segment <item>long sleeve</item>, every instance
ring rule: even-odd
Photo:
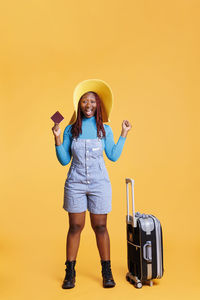
[[[121,154],[123,149],[126,138],[121,136],[119,138],[117,144],[115,144],[113,136],[113,133],[111,128],[109,125],[105,125],[106,133],[105,146],[105,150],[106,156],[107,156],[109,160],[113,161],[117,161]]]
[[[56,151],[56,155],[57,157],[59,162],[64,166],[68,164],[69,164],[72,155],[71,154],[71,141],[72,141],[70,129],[71,129],[71,125],[68,125],[65,129],[63,135],[63,143],[60,145],[59,146],[55,145]]]

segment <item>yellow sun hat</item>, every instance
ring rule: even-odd
[[[74,124],[77,118],[78,104],[81,97],[81,96],[87,92],[92,91],[98,94],[101,100],[101,104],[102,116],[103,122],[110,122],[110,121],[109,117],[112,109],[113,103],[113,95],[112,91],[110,87],[105,81],[98,79],[89,79],[81,82],[75,87],[73,95],[73,100],[74,112],[70,121],[68,125]]]

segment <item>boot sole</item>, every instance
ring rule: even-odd
[[[65,289],[70,289],[75,287],[75,281],[74,284],[70,286],[65,285],[67,286],[65,286],[63,282],[62,288]]]
[[[74,286],[68,287],[64,287],[62,286],[63,289],[70,289],[76,287]]]
[[[111,284],[104,285],[103,283],[103,287],[105,288],[111,288],[115,287],[116,283],[114,284],[111,283]]]
[[[116,286],[114,285],[111,285],[107,286],[102,286],[105,288],[112,288]]]

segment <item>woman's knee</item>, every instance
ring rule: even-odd
[[[107,232],[106,224],[95,224],[97,225],[93,225],[93,229],[96,234],[103,234]]]
[[[69,231],[69,233],[74,234],[79,233],[83,230],[84,226],[84,224],[80,224],[76,223],[74,224],[70,224]]]
[[[81,213],[69,213],[69,233],[74,234],[79,233],[83,230],[85,223],[85,212]]]

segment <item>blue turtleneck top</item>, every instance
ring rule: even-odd
[[[126,138],[121,136],[119,138],[117,144],[115,144],[111,127],[108,125],[103,124],[106,133],[106,137],[101,138],[103,148],[109,160],[114,161],[118,160],[121,154]],[[56,149],[56,154],[59,161],[63,166],[67,165],[70,162],[72,154],[71,153],[71,145],[73,138],[71,132],[71,126],[73,125],[68,125],[65,129],[63,135],[63,142],[60,146],[55,145]],[[97,132],[96,119],[94,115],[93,117],[89,118],[84,117],[82,120],[82,134],[78,135],[80,139],[96,139],[97,137]]]

